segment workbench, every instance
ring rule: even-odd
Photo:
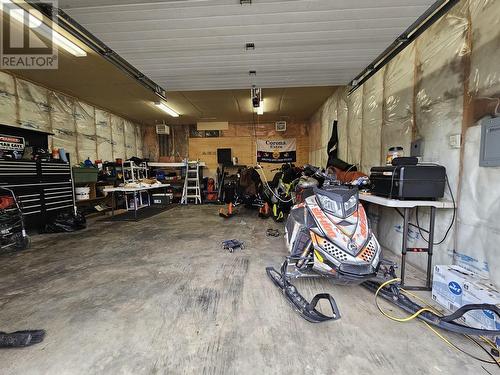
[[[401,286],[409,290],[431,290],[432,284],[431,285],[432,262],[434,239],[435,219],[436,209],[455,209],[453,202],[442,200],[403,200],[391,199],[366,193],[360,192],[359,199],[366,202],[386,207],[398,209],[403,209],[403,234],[401,250],[402,255],[401,264]],[[410,218],[411,210],[417,207],[430,207],[430,212],[428,248],[408,248],[408,231],[410,223]],[[420,253],[427,253],[427,258],[426,281],[425,286],[411,286],[405,285],[406,256],[407,252]]]
[[[148,166],[151,167],[155,167],[174,168],[179,168],[186,167],[186,162],[148,162]],[[202,161],[198,161],[200,167],[205,167],[206,163]]]
[[[125,198],[126,206],[127,210],[131,210],[128,203],[127,195],[133,195],[133,202],[134,220],[137,221],[137,211],[142,208],[150,206],[150,200],[149,191],[157,189],[167,188],[170,187],[170,184],[160,184],[162,185],[157,185],[138,187],[120,187],[106,188],[102,191],[106,193],[111,193],[112,197],[112,216],[114,216],[115,198],[115,193],[120,192],[124,194]],[[147,191],[148,195],[147,203],[142,200],[142,193]]]

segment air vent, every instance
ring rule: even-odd
[[[170,135],[170,129],[168,125],[164,124],[158,124],[160,125],[156,125],[156,132],[157,134],[166,135]]]
[[[255,50],[255,44],[253,43],[247,43],[245,44],[245,48],[247,51],[251,50]]]
[[[287,122],[285,121],[278,121],[276,122],[275,123],[275,130],[278,132],[282,132],[286,131],[287,126]]]

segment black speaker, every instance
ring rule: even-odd
[[[221,164],[225,166],[232,165],[232,155],[231,148],[218,148],[217,151],[217,160],[218,164]]]

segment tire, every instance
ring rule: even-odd
[[[22,233],[19,233],[14,236],[15,240],[15,243],[14,248],[18,251],[20,251],[25,250],[29,248],[31,244],[31,240],[29,236],[23,236]]]

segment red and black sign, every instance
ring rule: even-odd
[[[5,151],[18,151],[22,152],[24,150],[25,146],[25,141],[23,137],[4,135],[0,134],[0,150]]]

